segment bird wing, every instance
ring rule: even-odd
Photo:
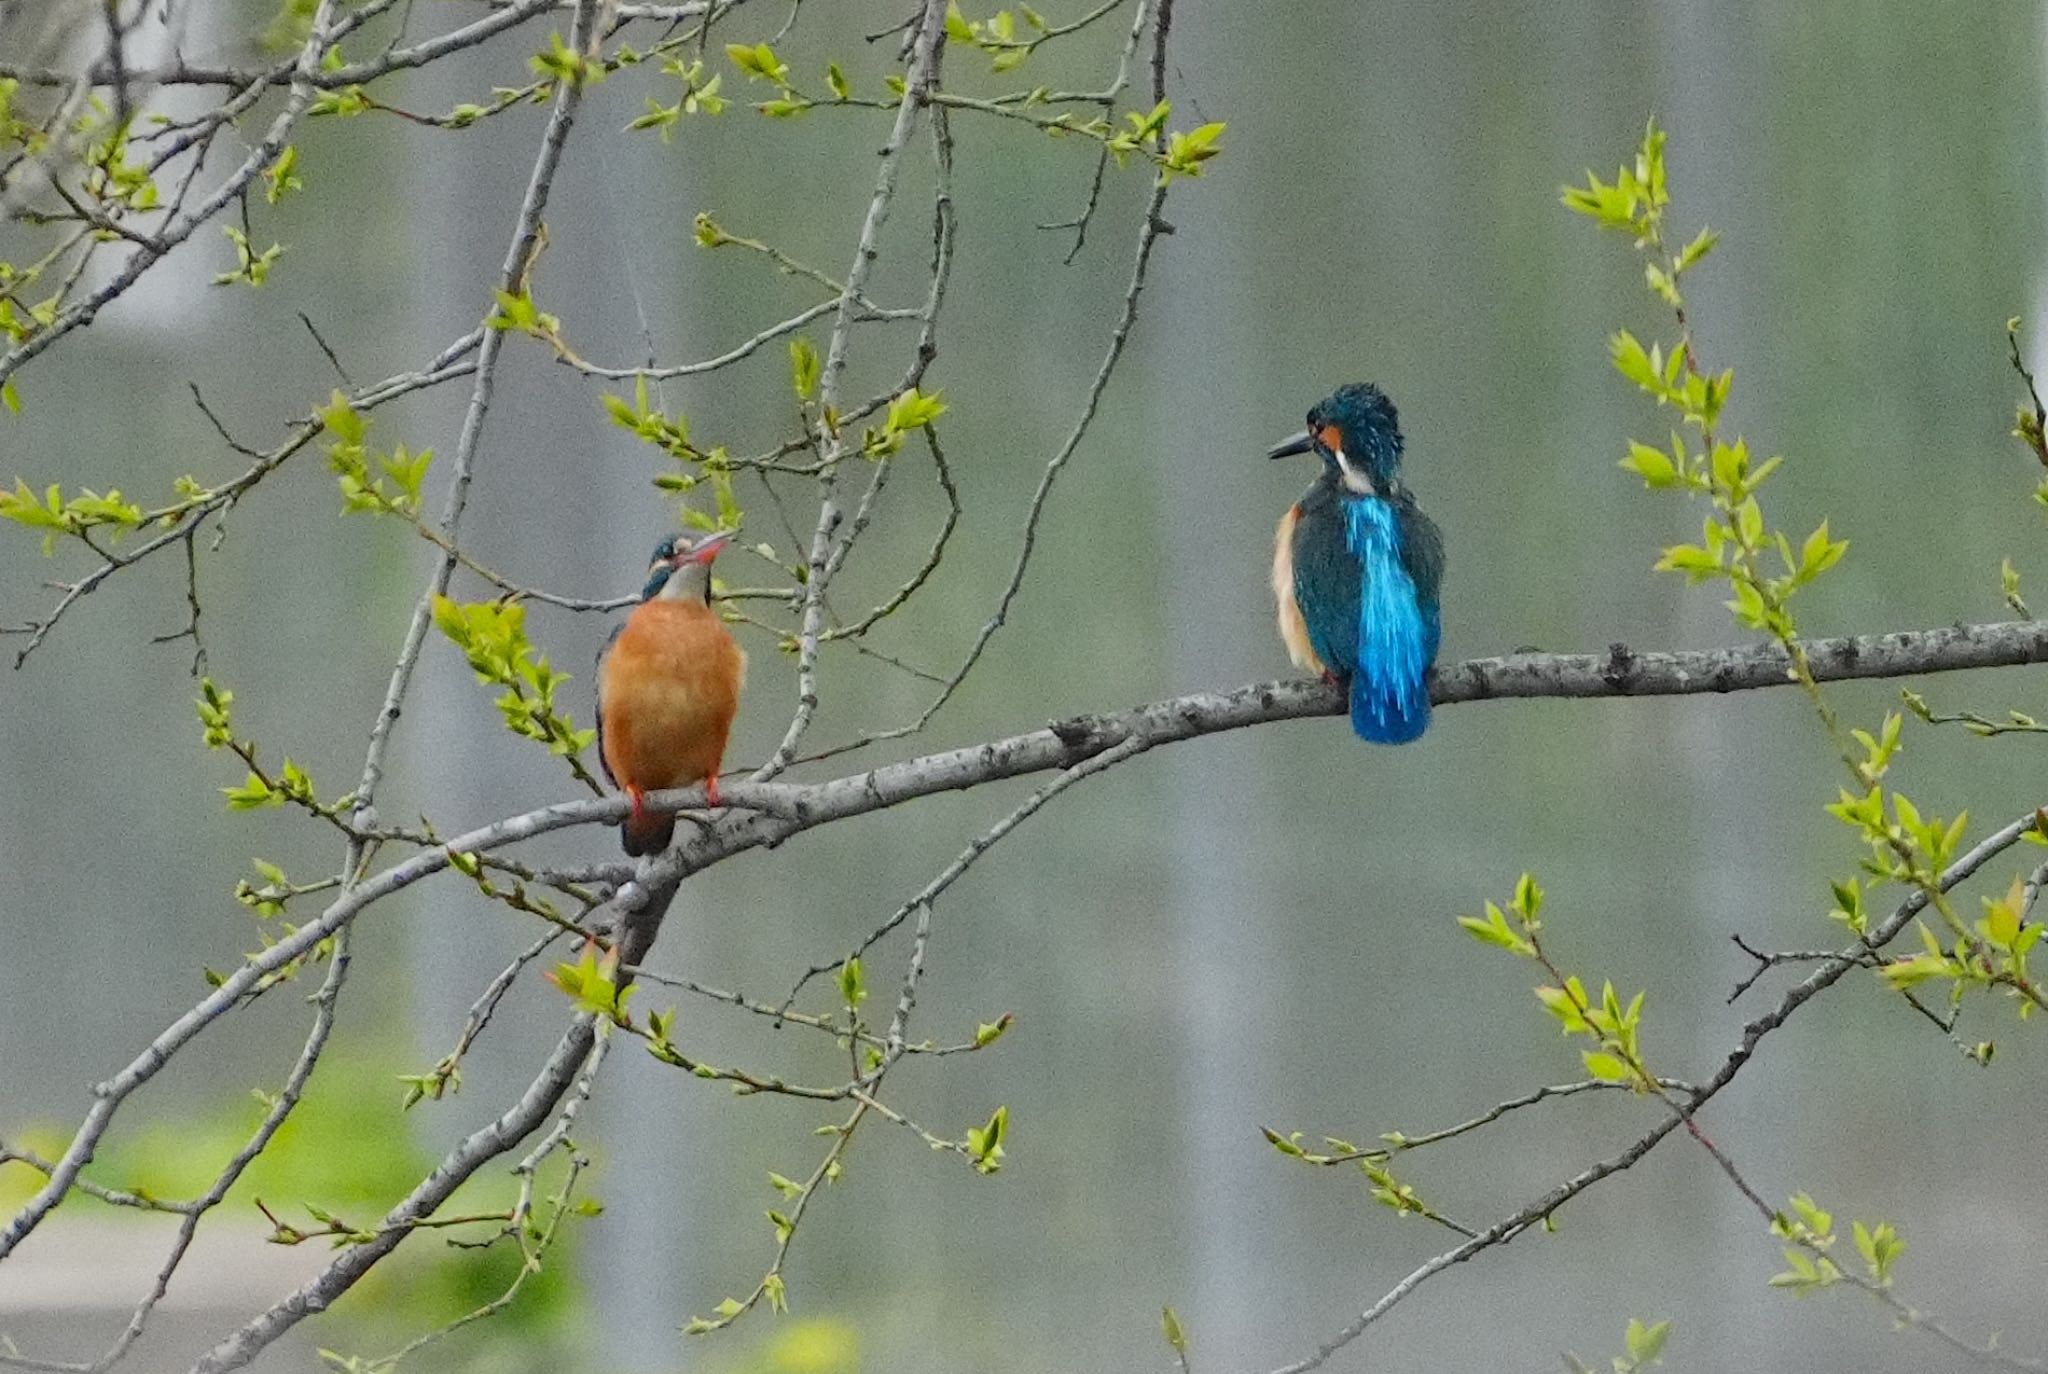
[[[1295,601],[1316,657],[1333,672],[1349,677],[1359,662],[1360,565],[1348,547],[1342,518],[1334,504],[1311,499],[1303,501],[1292,537],[1293,587]]]
[[[607,778],[615,788],[620,786],[617,777],[613,774],[604,745],[604,724],[605,716],[604,687],[606,664],[614,646],[626,627],[623,620],[614,627],[597,654],[594,678],[596,689],[596,723],[598,756]]]
[[[1401,562],[1415,589],[1416,601],[1425,623],[1427,662],[1434,662],[1440,639],[1439,593],[1445,562],[1444,544],[1439,529],[1404,492],[1397,502],[1401,535]]]

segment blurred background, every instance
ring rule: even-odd
[[[2043,11],[2031,5],[1305,1],[1180,7],[1173,36],[1174,124],[1229,123],[1209,176],[1177,185],[1129,356],[1050,507],[1030,580],[983,666],[925,735],[863,755],[874,762],[1029,729],[1055,717],[1286,674],[1264,579],[1273,521],[1312,474],[1258,456],[1339,381],[1376,379],[1401,406],[1413,488],[1447,534],[1444,655],[1732,643],[1720,598],[1648,570],[1661,545],[1697,536],[1698,514],[1615,469],[1626,440],[1668,427],[1607,365],[1609,332],[1668,333],[1627,244],[1560,209],[1559,186],[1624,159],[1652,113],[1669,129],[1674,230],[1724,235],[1689,291],[1707,364],[1737,373],[1726,430],[1787,459],[1768,506],[1795,533],[1829,517],[1851,554],[1803,603],[1809,634],[2001,619],[2000,558],[2034,591],[2048,572],[2002,327],[2042,298]],[[1704,1079],[1782,980],[1724,1004],[1749,963],[1733,945],[1831,947],[1826,880],[1853,871],[1855,842],[1823,812],[1840,774],[1799,696],[1480,704],[1446,712],[1414,748],[1369,750],[1331,718],[1164,749],[1074,791],[987,858],[942,902],[914,1031],[950,1041],[1009,1011],[1016,1028],[985,1054],[904,1065],[889,1081],[898,1106],[955,1137],[1007,1103],[1013,1135],[994,1179],[875,1122],[803,1225],[787,1272],[793,1312],[685,1342],[681,1323],[752,1287],[772,1256],[765,1171],[805,1176],[829,1113],[693,1080],[620,1045],[581,1130],[604,1215],[575,1226],[563,1264],[509,1313],[416,1356],[421,1369],[841,1372],[1167,1368],[1158,1309],[1176,1305],[1203,1371],[1266,1369],[1306,1353],[1451,1238],[1373,1204],[1356,1174],[1291,1166],[1258,1128],[1360,1139],[1443,1126],[1580,1069],[1515,962],[1471,944],[1451,921],[1535,871],[1559,962],[1647,995],[1645,1053],[1661,1073]],[[183,567],[171,554],[89,597],[0,693],[0,1137],[60,1149],[90,1092],[259,939],[231,892],[257,855],[309,880],[335,861],[334,837],[277,811],[228,816],[217,797],[242,771],[200,746],[188,645],[148,642],[184,622]],[[546,111],[526,106],[457,134],[374,115],[304,127],[304,194],[255,210],[257,242],[289,245],[262,291],[206,285],[233,255],[208,229],[98,322],[21,375],[24,415],[0,422],[0,475],[160,498],[176,476],[241,470],[191,402],[194,383],[242,440],[264,447],[338,383],[296,315],[307,312],[358,383],[415,368],[480,318]],[[2000,1007],[1973,1008],[1958,1034],[2001,1046],[1985,1071],[1870,979],[1853,977],[1799,1016],[1704,1117],[1759,1189],[1901,1228],[1903,1299],[2016,1354],[2048,1348],[2038,1119],[2048,1048]],[[1332,1367],[1539,1369],[1616,1352],[1628,1317],[1672,1318],[1671,1366],[1940,1370],[1959,1358],[1846,1290],[1801,1303],[1766,1287],[1779,1249],[1708,1160],[1678,1137],[1534,1234],[1426,1285]],[[672,143],[620,129],[676,83],[642,68],[593,89],[556,186],[536,296],[585,356],[614,363],[709,357],[816,298],[757,259],[695,246],[697,211],[838,275],[852,255],[886,115],[686,118]],[[177,1369],[328,1256],[266,1247],[257,1197],[291,1220],[307,1202],[365,1223],[526,1082],[566,1016],[561,996],[529,975],[469,1062],[461,1095],[400,1113],[396,1080],[448,1052],[471,1000],[533,931],[452,881],[366,917],[335,1047],[287,1136],[212,1220],[130,1368]],[[959,257],[932,377],[968,511],[941,576],[873,641],[921,668],[949,672],[1001,593],[1032,486],[1070,424],[1123,295],[1145,173],[1112,173],[1085,249],[1062,266],[1093,164],[1087,144],[957,115]],[[309,451],[242,503],[200,574],[210,666],[268,759],[289,751],[328,796],[347,789],[431,550],[396,522],[341,517],[332,477]],[[606,421],[598,387],[511,340],[463,542],[513,580],[589,597],[631,591],[674,509],[649,483],[667,461]],[[771,1000],[808,964],[840,955],[1030,789],[1030,781],[894,810],[724,864],[684,888],[654,963]],[[287,992],[213,1027],[120,1118],[99,1176],[173,1195],[203,1186],[253,1126],[303,1037],[306,1007]],[[436,639],[400,729],[383,814],[457,829],[574,794],[558,762],[508,734],[455,651]],[[0,1269],[0,1325],[28,1354],[91,1359],[148,1286],[171,1226],[79,1202]],[[1445,1213],[1481,1226],[1646,1130],[1655,1105],[1604,1094],[1541,1107],[1399,1170]],[[309,1368],[314,1347],[378,1355],[502,1289],[514,1261],[460,1256],[426,1237],[258,1367]],[[2046,799],[2031,738],[1983,741],[1910,723],[1900,787],[1980,834]],[[789,432],[788,360],[778,344],[741,369],[656,390],[702,441],[758,452]],[[677,1039],[705,1060],[836,1083],[844,1058],[824,1040],[689,999]],[[896,0],[803,10],[778,51],[813,89],[828,58],[877,94],[894,48],[859,36],[904,17]],[[885,593],[918,564],[943,507],[910,457],[841,594]],[[994,77],[984,55],[954,51],[945,81],[965,93],[1103,84],[1125,24],[1118,17]],[[852,655],[826,659],[820,745],[915,716],[930,687]],[[541,25],[377,92],[433,112],[524,80]],[[33,619],[85,564],[21,531],[0,539],[0,621]],[[913,153],[875,296],[913,300],[927,256],[929,157]],[[764,758],[794,701],[790,662],[759,632],[733,761]],[[606,618],[533,608],[529,628],[563,667],[580,723]],[[466,382],[376,412],[374,438],[452,453]],[[1940,708],[2039,709],[2038,673],[2017,670],[1923,683]],[[274,5],[202,6],[186,55],[247,58]],[[850,394],[899,376],[910,334],[863,331]],[[1877,722],[1899,684],[1833,689],[1851,722]],[[611,834],[578,830],[536,853],[610,859]],[[786,13],[746,7],[718,37],[769,38]],[[752,536],[787,545],[767,505],[743,486]],[[895,942],[867,961],[878,990],[901,969]],[[0,1168],[1,1211],[34,1181]]]

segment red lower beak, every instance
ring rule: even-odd
[[[710,564],[721,551],[730,543],[734,536],[733,532],[725,532],[710,536],[677,557],[675,564],[677,567],[693,563]]]

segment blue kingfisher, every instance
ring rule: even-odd
[[[1280,520],[1272,573],[1281,636],[1294,663],[1348,687],[1351,724],[1358,737],[1377,743],[1407,743],[1425,732],[1430,714],[1428,678],[1440,640],[1439,589],[1444,560],[1441,535],[1399,478],[1403,444],[1394,403],[1373,383],[1345,384],[1308,412],[1306,430],[1271,449],[1269,459],[1313,451],[1322,469],[1305,494]]]

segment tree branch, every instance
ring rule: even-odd
[[[721,788],[728,812],[639,872],[631,892],[643,884],[669,888],[683,877],[751,848],[776,846],[802,831],[920,798],[1079,763],[1135,739],[1152,746],[1283,720],[1342,714],[1347,707],[1340,690],[1317,680],[1251,684],[1226,693],[1196,693],[1116,713],[1072,717],[1042,729],[808,785],[736,781]],[[2,1260],[68,1191],[122,1101],[154,1077],[173,1055],[264,978],[349,923],[365,908],[448,867],[450,852],[482,852],[574,825],[615,824],[629,807],[617,796],[555,804],[479,827],[369,877],[296,931],[252,959],[170,1026],[118,1075],[95,1089],[95,1103],[48,1184],[0,1233]],[[1469,660],[1437,670],[1431,697],[1439,707],[1493,699],[1621,697],[1733,692],[1791,684],[1781,648],[1764,645],[1704,651],[1634,653],[1618,645],[1604,655],[1527,654]],[[2048,622],[2007,622],[1806,642],[1816,680],[1894,677],[2048,661]],[[701,786],[647,795],[648,807],[667,812],[704,805]],[[652,933],[628,943],[622,965],[637,965]]]
[[[596,1039],[593,1019],[588,1014],[576,1018],[529,1087],[503,1114],[468,1136],[402,1201],[388,1213],[369,1241],[347,1248],[319,1275],[219,1343],[193,1366],[192,1374],[219,1374],[244,1366],[304,1317],[323,1311],[415,1230],[420,1220],[431,1215],[456,1189],[486,1163],[505,1154],[547,1119],[576,1078],[580,1067],[593,1055]]]
[[[1931,899],[1924,890],[1914,890],[1887,917],[1871,929],[1868,938],[1840,952],[1786,992],[1770,1011],[1750,1022],[1714,1077],[1689,1096],[1683,1113],[1670,1113],[1621,1152],[1584,1170],[1464,1242],[1426,1260],[1309,1356],[1275,1370],[1272,1374],[1308,1374],[1361,1335],[1414,1290],[1435,1275],[1515,1238],[1551,1215],[1557,1208],[1601,1181],[1631,1168],[1731,1082],[1766,1036],[1784,1024],[1796,1010],[1860,965],[1867,948],[1880,947],[1897,936]],[[1939,888],[1945,892],[1968,878],[2036,826],[2036,812],[2029,812],[1980,842],[1940,875]],[[1943,1329],[1936,1334],[1953,1344],[1962,1344]]]

